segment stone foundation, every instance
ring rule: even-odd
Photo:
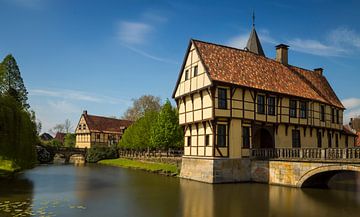
[[[239,159],[208,158],[183,157],[182,162],[182,166],[181,170],[180,177],[208,183],[219,183],[242,182],[246,182],[251,181],[251,172],[250,168],[251,164],[250,159],[245,158]]]

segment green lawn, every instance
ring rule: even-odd
[[[119,159],[103,160],[102,160],[97,163],[108,165],[120,167],[131,168],[140,169],[152,172],[162,173],[171,174],[177,175],[179,171],[178,170],[177,166],[172,164],[159,163],[151,162],[139,161],[120,158]]]

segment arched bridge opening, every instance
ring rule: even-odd
[[[329,181],[334,177],[337,175],[350,175],[359,174],[359,178],[360,176],[360,166],[346,165],[340,165],[338,166],[326,166],[317,168],[310,171],[303,176],[302,176],[298,182],[297,187],[306,188],[329,188]]]

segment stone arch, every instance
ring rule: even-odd
[[[256,130],[253,137],[253,148],[274,148],[275,146],[273,133],[268,129],[264,127],[261,127]]]
[[[349,171],[360,172],[360,164],[359,166],[355,165],[330,165],[326,166],[321,166],[311,170],[305,173],[299,180],[296,185],[298,187],[311,187],[309,186],[318,187],[326,187],[328,182],[330,178],[339,173],[345,171]]]

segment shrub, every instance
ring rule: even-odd
[[[88,150],[86,158],[87,162],[91,163],[95,163],[101,160],[106,159],[113,159],[118,158],[118,152],[116,147],[93,147]]]

